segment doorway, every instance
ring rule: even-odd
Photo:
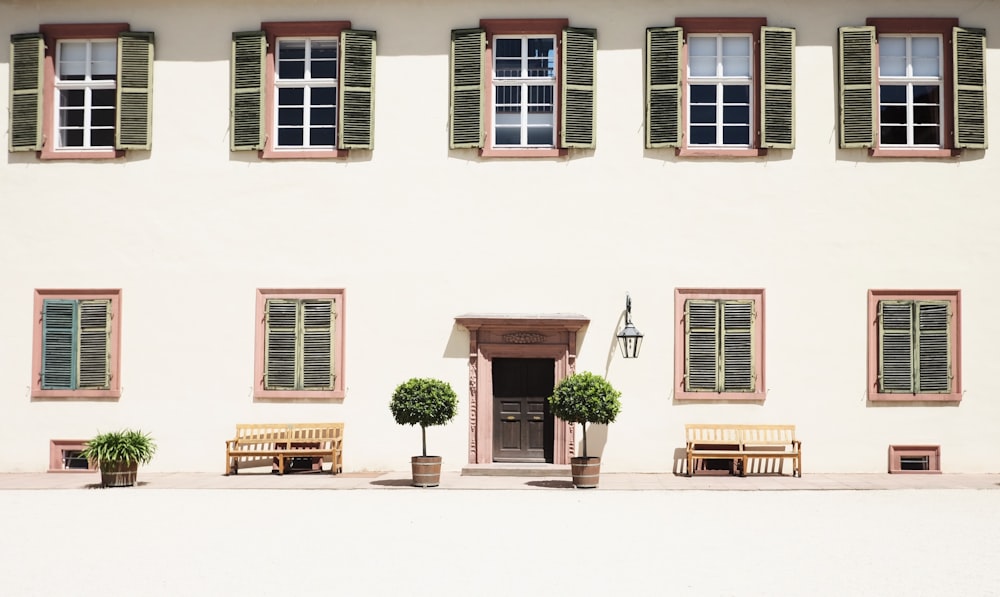
[[[536,358],[494,358],[492,362],[493,414],[493,462],[529,462],[552,463],[554,454],[554,418],[549,411],[548,398],[554,389],[555,365],[554,359]]]

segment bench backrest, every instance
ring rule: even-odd
[[[718,445],[722,444],[744,446],[769,446],[790,445],[795,439],[795,425],[757,425],[735,424],[685,424],[686,442],[691,444]]]
[[[746,446],[767,446],[790,445],[795,439],[795,425],[749,425],[744,427],[742,431],[743,437],[742,443]]]
[[[242,446],[253,445],[265,445],[287,441],[300,441],[329,443],[336,446],[342,443],[344,423],[257,423],[255,424],[237,424],[235,440],[237,444]]]
[[[694,444],[712,444],[739,445],[741,442],[740,429],[741,425],[721,424],[685,424],[686,438],[686,442]]]

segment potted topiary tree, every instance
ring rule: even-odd
[[[101,471],[102,485],[106,487],[125,487],[134,485],[139,464],[146,464],[152,459],[157,447],[149,434],[138,430],[124,429],[123,430],[99,434],[87,442],[80,455],[92,462],[96,462]]]
[[[553,394],[549,399],[550,408],[553,415],[570,423],[578,423],[582,425],[583,432],[582,451],[584,456],[571,458],[571,466],[574,486],[578,488],[594,488],[598,486],[600,470],[600,457],[589,457],[587,453],[587,423],[609,424],[615,420],[621,409],[620,392],[614,389],[606,379],[589,372],[582,372],[565,377],[555,388]]]
[[[420,425],[422,434],[422,455],[411,457],[412,484],[418,487],[434,487],[439,485],[442,460],[440,456],[428,456],[426,445],[426,427],[431,426],[442,425],[452,420],[457,415],[457,396],[449,383],[440,380],[429,378],[412,378],[398,386],[393,393],[390,404],[391,411],[396,422],[401,425]]]

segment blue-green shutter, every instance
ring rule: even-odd
[[[42,335],[41,386],[42,390],[57,389],[75,389],[77,382],[77,355],[78,305],[76,300],[47,299],[42,302]]]

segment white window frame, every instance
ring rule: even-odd
[[[532,59],[528,54],[528,42],[533,39],[551,39],[554,53],[559,53],[559,38],[554,34],[526,34],[524,35],[495,35],[492,39],[493,54],[491,68],[491,104],[492,116],[491,146],[495,149],[538,148],[556,148],[558,104],[558,94],[556,66],[558,62],[555,54],[551,60],[552,68],[551,76],[528,76],[528,61]],[[551,128],[552,134],[549,144],[528,144],[528,130],[534,126],[528,123],[529,107],[545,104],[529,104],[528,88],[534,86],[549,86],[552,90],[551,117]],[[498,126],[504,129],[513,129],[512,125],[497,125],[498,106],[506,106],[515,104],[502,104],[497,101],[497,87],[520,86],[520,121],[519,127],[521,143],[517,144],[496,144]],[[521,57],[521,77],[501,77],[497,75],[496,41],[502,39],[520,39],[522,44]],[[510,57],[501,57],[499,59],[510,60]]]
[[[275,151],[296,151],[318,149],[336,149],[337,127],[341,126],[336,116],[338,105],[326,106],[334,110],[335,118],[333,129],[333,144],[315,145],[307,142],[311,125],[311,97],[313,88],[332,88],[334,92],[335,102],[339,102],[338,91],[340,64],[342,58],[339,38],[328,36],[288,36],[276,38],[276,46],[274,54],[275,69],[274,76],[273,127],[274,142],[273,146]],[[336,42],[337,66],[334,78],[311,78],[311,65],[312,41]],[[280,59],[281,44],[285,42],[298,42],[305,41],[304,74],[303,79],[280,79]],[[280,89],[299,88],[303,89],[303,121],[301,125],[283,127],[280,123]],[[280,145],[278,131],[283,128],[296,129],[301,128],[303,136],[303,145]]]
[[[687,146],[694,148],[752,148],[754,144],[754,122],[755,118],[754,89],[754,79],[756,67],[754,63],[754,39],[751,33],[692,33],[687,36],[689,41],[694,38],[712,38],[716,40],[716,76],[695,76],[691,74],[691,58],[689,50],[686,62],[686,98],[685,107]],[[692,142],[693,136],[691,130],[693,124],[691,113],[692,106],[705,105],[696,103],[692,99],[692,85],[703,86],[712,85],[716,86],[716,121],[714,125],[716,130],[716,142],[711,144]],[[731,85],[745,86],[748,90],[748,103],[747,143],[724,143],[724,110],[727,105],[743,105],[741,104],[726,104],[723,99],[723,87]],[[748,40],[749,55],[747,56],[749,76],[723,76],[723,62],[724,58],[723,45],[724,38],[744,38]]]
[[[116,38],[94,38],[92,39],[71,39],[59,40],[56,47],[54,84],[55,88],[53,130],[56,150],[64,150],[81,151],[114,149],[114,112],[117,108],[117,99],[111,108],[113,123],[109,126],[96,126],[92,124],[94,111],[108,109],[104,107],[94,107],[92,96],[94,90],[115,90],[117,86],[118,47]],[[77,130],[77,127],[62,126],[62,116],[61,98],[63,91],[83,90],[84,94],[84,105],[70,107],[74,109],[82,109],[84,118],[82,126],[83,145],[65,145],[62,134],[63,130]],[[86,56],[84,66],[84,80],[62,80],[61,73],[63,48],[65,44],[82,44],[86,44]],[[115,76],[110,79],[92,79],[92,53],[94,43],[106,43],[114,46]],[[110,130],[112,134],[112,142],[108,145],[91,145],[91,135],[94,130]]]
[[[940,34],[878,34],[879,42],[887,38],[903,38],[906,42],[906,75],[900,76],[883,75],[881,71],[881,54],[879,58],[878,87],[879,147],[902,148],[943,148],[944,131],[944,104],[946,100],[944,96],[944,41]],[[913,85],[938,86],[938,144],[917,144],[914,140],[914,104]],[[881,99],[882,86],[906,86],[906,132],[907,142],[903,144],[892,144],[883,142],[881,133],[882,129],[881,114],[883,103]],[[935,38],[938,43],[938,75],[934,77],[912,75],[913,65],[912,42],[914,38]]]

